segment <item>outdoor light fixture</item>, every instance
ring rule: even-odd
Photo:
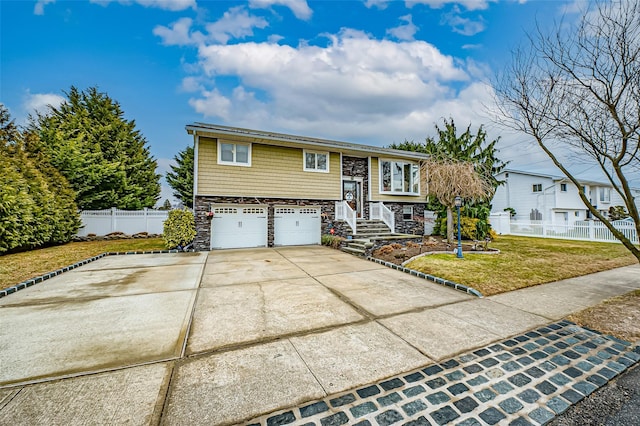
[[[460,213],[460,208],[462,204],[462,199],[460,196],[456,196],[454,200],[454,202],[457,212],[457,223],[458,239],[457,258],[463,258],[461,240],[461,236]]]

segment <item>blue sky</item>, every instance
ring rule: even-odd
[[[549,172],[548,161],[525,136],[508,133],[490,120],[485,110],[492,101],[489,81],[510,60],[510,52],[538,22],[543,26],[562,17],[574,19],[581,1],[445,0],[387,1],[382,0],[340,1],[252,0],[247,2],[178,0],[0,1],[0,98],[20,125],[35,108],[43,112],[47,104],[58,104],[72,84],[81,89],[96,86],[120,103],[128,119],[134,119],[147,140],[163,174],[174,156],[192,142],[183,126],[198,121],[384,146],[405,140],[421,140],[434,133],[434,124],[452,116],[459,127],[484,125],[492,139],[501,136],[502,160],[512,160],[511,167]],[[161,202],[171,194],[165,184]]]

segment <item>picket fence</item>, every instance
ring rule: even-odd
[[[571,223],[555,223],[531,220],[516,220],[510,219],[509,214],[496,213],[490,215],[490,221],[492,226],[497,233],[510,235],[577,240],[604,242],[620,242],[604,224],[598,221],[593,220],[583,221],[578,221]],[[627,238],[635,244],[639,244],[638,234],[632,221],[614,221],[615,228],[622,232]]]
[[[105,210],[85,210],[80,213],[82,225],[77,234],[79,236],[86,236],[90,234],[101,236],[114,232],[121,232],[131,235],[138,233],[145,232],[152,234],[163,234],[163,225],[168,216],[168,211],[151,210],[146,208],[138,211],[120,210],[113,208]]]

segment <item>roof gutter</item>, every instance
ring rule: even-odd
[[[280,142],[297,143],[309,146],[320,147],[327,149],[335,149],[341,151],[347,150],[368,153],[373,153],[381,155],[391,155],[420,160],[427,160],[431,157],[428,154],[364,145],[321,139],[303,137],[291,135],[266,133],[248,129],[234,128],[228,128],[220,126],[211,127],[192,124],[185,127],[189,134],[194,135],[201,133],[210,133],[223,135],[252,137],[267,140]]]

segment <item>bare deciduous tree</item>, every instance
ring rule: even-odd
[[[513,62],[495,82],[494,87],[501,122],[532,137],[555,164],[579,190],[580,197],[592,215],[599,219],[640,261],[640,250],[601,213],[584,192],[583,187],[569,169],[571,165],[563,156],[567,152],[579,157],[595,160],[616,192],[621,196],[630,215],[635,222],[636,231],[640,234],[640,219],[629,180],[632,175],[640,170],[640,1],[592,2],[577,24],[572,26],[561,21],[549,35],[540,30],[529,36],[530,45],[514,52]]]
[[[436,197],[440,203],[447,207],[447,238],[448,242],[453,242],[453,208],[455,205],[455,197],[458,196],[467,201],[476,201],[489,198],[493,195],[494,187],[489,180],[476,170],[472,162],[442,159],[442,160],[424,162],[422,166],[426,171],[420,175],[425,176],[428,195]]]

